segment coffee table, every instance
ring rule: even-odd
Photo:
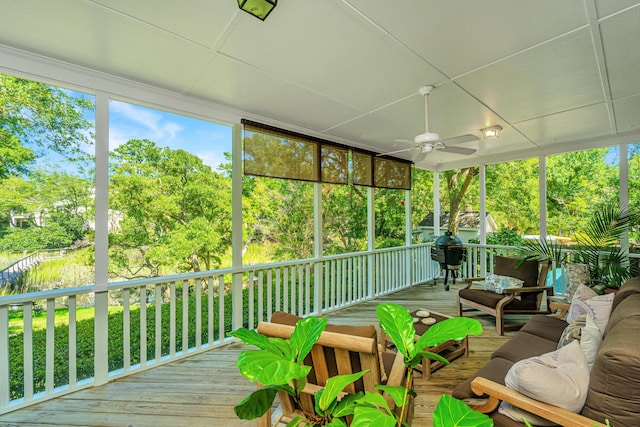
[[[427,351],[438,354],[450,362],[463,355],[467,357],[469,352],[468,345],[468,337],[458,341],[450,340],[442,343],[436,346],[425,349]],[[415,368],[422,373],[424,379],[429,380],[432,373],[446,365],[439,361],[423,358],[422,363]],[[414,326],[416,333],[416,340],[431,327],[418,321]],[[429,310],[430,316],[436,319],[436,323],[452,317],[444,314]],[[412,318],[419,318],[417,315],[418,310],[411,312]],[[387,342],[386,337],[383,332],[383,342]]]

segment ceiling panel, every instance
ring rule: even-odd
[[[617,130],[621,133],[632,131],[637,131],[640,127],[640,123],[638,119],[640,116],[640,95],[626,98],[616,101],[614,101],[613,106],[615,113]]]
[[[105,12],[104,8],[86,2],[45,2],[32,0],[12,3],[11,14],[0,14],[0,43],[10,39],[13,46],[48,55],[62,60],[142,82],[147,82],[163,88],[180,91],[188,85],[194,73],[204,62],[206,49],[183,41],[149,26],[141,25],[119,14]],[[64,4],[70,7],[60,7]]]
[[[602,18],[625,9],[630,7],[635,6],[640,4],[637,0],[595,0],[598,16],[600,18]]]
[[[640,39],[640,6],[628,12],[611,17],[600,24],[600,29],[603,43],[606,53],[606,64],[613,99],[640,93],[640,51],[637,47]]]
[[[405,1],[400,5],[393,5],[393,12],[388,0],[346,0],[450,77],[455,77],[573,30],[587,24],[582,0],[547,0],[525,1],[500,0],[462,1],[417,0]]]
[[[460,78],[456,82],[475,96],[480,99],[494,111],[510,122],[517,122],[538,117],[603,101],[604,97],[599,73],[592,45],[590,31],[581,30],[567,36],[557,39],[474,72]]]
[[[279,7],[269,19],[266,26],[248,16],[240,22],[219,51],[224,54],[242,61],[313,91],[319,92],[365,112],[370,111],[409,95],[422,85],[440,82],[445,78],[410,51],[402,47],[340,3],[324,1],[297,1],[286,3],[286,7]]]
[[[182,0],[178,2],[165,2],[154,0],[90,0],[94,3],[103,5],[139,20],[164,29],[200,44],[211,47],[222,35],[229,21],[236,14],[240,12],[235,1],[224,1],[214,2],[210,0]]]
[[[319,132],[323,131],[329,124],[333,125],[342,121],[344,117],[352,117],[358,113],[348,107],[320,95],[280,80],[270,75],[262,73],[257,74],[253,68],[247,65],[217,54],[207,65],[204,71],[191,89],[193,95],[206,98],[217,99],[222,104],[254,113],[266,117],[292,124]],[[220,81],[226,83],[221,86]]]
[[[384,120],[374,114],[368,114],[334,128],[330,132],[343,138],[350,139],[354,141],[369,141],[371,149],[378,152],[391,151],[411,147],[413,143],[411,137],[409,142],[396,142],[397,139],[406,139],[401,135],[405,135],[404,127],[396,123]]]
[[[518,129],[539,146],[558,143],[611,134],[611,127],[608,118],[607,106],[603,103],[551,115],[519,123],[515,125]]]

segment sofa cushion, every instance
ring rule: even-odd
[[[475,289],[470,288],[458,290],[458,293],[460,298],[473,301],[487,307],[496,308],[499,301],[505,297],[505,294],[500,294],[482,289]],[[534,310],[536,307],[536,302],[534,299],[533,303],[529,300],[520,300],[516,298],[505,306],[505,310]]]
[[[554,342],[558,342],[564,330],[568,324],[566,321],[553,317],[540,314],[532,316],[528,322],[520,329],[521,332],[525,332]]]
[[[475,395],[471,389],[471,382],[477,377],[483,377],[498,383],[504,385],[504,379],[506,374],[513,364],[513,362],[498,357],[492,359],[475,373],[474,375],[466,380],[455,388],[452,393],[452,396],[458,399],[463,400],[476,399],[482,396]]]
[[[578,342],[574,341],[558,350],[557,350],[517,362],[510,369],[505,377],[505,385],[512,389],[541,402],[548,403],[575,412],[580,412],[586,400],[589,384],[589,373],[586,360]]]
[[[521,331],[513,337],[492,354],[492,358],[499,357],[510,361],[514,363],[535,356],[553,351],[557,349],[557,342]]]
[[[558,342],[557,347],[558,349],[566,345],[575,340],[580,341],[581,337],[581,333],[583,329],[586,325],[588,314],[580,316],[568,325],[563,332]]]
[[[612,316],[614,321],[610,328],[608,327],[601,345],[591,372],[589,392],[582,414],[592,419],[599,420],[609,419],[612,426],[640,426],[640,359],[640,293],[628,296],[620,302]]]
[[[619,290],[614,299],[612,306],[612,310],[613,312],[616,308],[623,300],[632,295],[640,293],[640,277],[636,277],[626,281],[623,285]]]

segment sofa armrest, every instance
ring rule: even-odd
[[[554,317],[559,319],[563,319],[566,315],[570,308],[570,304],[561,302],[560,302],[553,301],[549,302],[549,307],[551,312],[550,317]]]
[[[562,408],[547,404],[525,396],[520,393],[505,386],[494,382],[485,378],[477,377],[472,381],[471,386],[472,391],[478,395],[486,394],[490,396],[490,400],[499,400],[507,402],[522,409],[549,420],[560,425],[578,427],[606,427],[606,425],[581,415]]]

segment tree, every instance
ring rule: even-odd
[[[448,230],[457,235],[459,223],[459,214],[461,210],[464,199],[471,185],[479,173],[479,167],[472,167],[456,170],[445,171],[444,175],[447,188],[445,196],[448,200],[449,221]]]
[[[213,171],[197,157],[185,151],[158,147],[153,141],[144,140],[131,140],[115,149],[112,154],[110,193],[111,209],[122,215],[117,228],[110,233],[110,255],[114,269],[111,273],[115,275],[125,274],[129,278],[158,275],[162,268],[177,272],[209,270],[219,267],[222,256],[230,246],[231,236],[231,184],[229,179],[221,174]]]
[[[93,144],[93,137],[90,131],[94,126],[83,117],[86,112],[93,110],[94,106],[89,99],[73,96],[61,89],[25,79],[0,74],[0,157],[4,160],[0,165],[0,179],[16,174],[24,174],[28,172],[27,166],[39,155],[38,149],[51,150],[69,158],[86,157],[82,147]]]

